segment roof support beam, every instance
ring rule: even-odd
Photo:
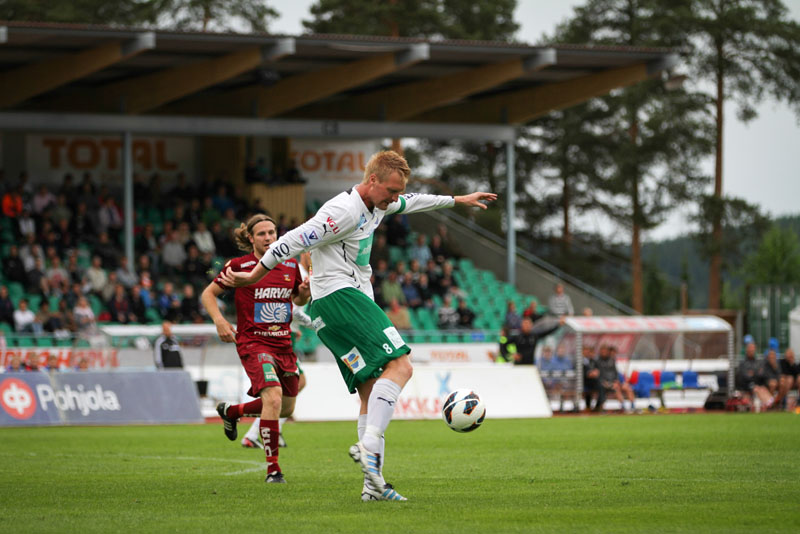
[[[144,51],[155,47],[155,33],[145,32],[130,40],[124,41],[115,41],[74,54],[47,60],[17,68],[0,74],[0,84],[4,89],[0,94],[0,108],[11,107],[32,97],[43,93],[92,73]]]
[[[316,115],[331,113],[335,116],[348,116],[348,118],[370,118],[390,121],[403,120],[442,105],[491,88],[510,80],[516,79],[528,72],[539,70],[556,63],[556,50],[546,49],[527,57],[517,57],[510,60],[461,71],[452,74],[374,92],[346,100],[335,105],[319,104],[310,111]]]
[[[203,96],[186,103],[170,107],[169,112],[196,112],[208,109],[211,104],[215,110],[234,114],[255,115],[261,118],[269,118],[362,84],[407,67],[428,58],[429,48],[427,43],[413,44],[407,49],[401,51],[385,53],[352,62],[302,74],[285,79],[269,87],[249,86],[220,95]]]
[[[294,38],[281,39],[268,47],[254,46],[245,48],[218,58],[168,69],[132,79],[106,85],[90,95],[84,95],[77,101],[81,107],[89,109],[100,107],[103,111],[122,111],[127,113],[136,114],[152,109],[207,87],[234,77],[246,71],[257,67],[266,61],[274,61],[286,55],[294,53]],[[60,102],[62,106],[68,103]]]
[[[645,62],[633,65],[610,70],[565,81],[502,94],[495,96],[456,105],[417,116],[415,120],[441,122],[458,122],[469,110],[470,122],[489,123],[522,124],[552,111],[565,108],[605,94],[614,89],[628,86],[644,80],[654,73]]]

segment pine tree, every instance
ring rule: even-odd
[[[705,80],[713,82],[715,89],[713,104],[716,131],[715,150],[714,194],[720,206],[709,211],[711,234],[706,241],[712,244],[709,274],[709,308],[719,308],[724,251],[718,247],[723,240],[723,149],[724,103],[731,98],[737,102],[739,120],[748,121],[756,116],[755,105],[766,96],[788,103],[800,113],[800,25],[790,20],[784,3],[779,0],[694,0],[690,8],[677,12],[679,22],[690,31],[690,44],[696,45],[687,59],[690,63],[692,77],[698,81]]]

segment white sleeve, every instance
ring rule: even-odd
[[[161,353],[161,344],[164,337],[163,335],[157,338],[154,343],[154,360],[155,366],[159,369],[163,368],[163,363]]]
[[[303,252],[309,251],[322,245],[336,242],[341,240],[357,229],[358,217],[348,211],[347,200],[343,200],[338,196],[323,205],[313,217],[301,225],[285,234],[271,245],[260,261],[265,268],[271,269],[280,263],[294,257]]]
[[[453,207],[455,204],[455,197],[449,196],[411,193],[398,196],[398,201],[390,204],[386,210],[386,214],[401,213],[406,214],[408,213],[421,212]]]
[[[301,308],[297,306],[293,306],[293,310],[292,313],[293,319],[297,321],[300,325],[308,328],[312,328],[312,321],[309,315],[304,312]]]

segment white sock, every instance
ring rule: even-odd
[[[358,425],[357,427],[359,440],[362,440],[367,426],[367,414],[360,414],[358,417]],[[385,439],[383,435],[381,435],[380,442],[380,460],[381,478],[382,476],[382,469],[385,462]],[[364,479],[364,483],[372,489],[372,485],[369,481],[365,475]]]
[[[287,418],[279,418],[278,421],[279,429],[279,433],[282,433],[282,429],[285,422],[286,422]]]
[[[260,431],[259,426],[260,422],[260,418],[255,418],[252,424],[248,430],[245,435],[246,438],[254,442],[258,442],[260,435]]]
[[[391,420],[394,410],[394,406],[401,391],[401,387],[388,379],[382,378],[375,382],[368,400],[368,409],[365,432],[361,440],[364,447],[370,452],[379,452],[381,447],[381,438]]]

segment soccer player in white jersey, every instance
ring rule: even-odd
[[[392,417],[399,394],[411,377],[413,369],[408,356],[410,349],[379,306],[375,304],[370,280],[371,270],[369,263],[374,231],[385,215],[418,212],[452,207],[457,204],[487,209],[483,201],[494,201],[497,196],[493,193],[479,192],[457,197],[422,194],[403,194],[411,171],[403,157],[391,150],[374,154],[367,164],[362,182],[325,203],[311,219],[279,238],[249,273],[227,271],[221,274],[226,285],[238,287],[255,283],[277,265],[305,251],[310,251],[314,273],[308,312],[319,337],[335,356],[341,374],[351,393],[358,392],[361,404],[358,426],[359,441],[350,448],[349,455],[360,464],[364,477],[362,500],[406,500],[383,479],[384,433]]]

